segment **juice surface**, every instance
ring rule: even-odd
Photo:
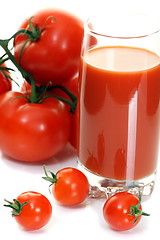
[[[80,109],[79,142],[78,153],[80,162],[91,171],[97,174],[108,178],[120,180],[133,180],[146,177],[153,173],[156,169],[158,153],[159,125],[159,109],[160,87],[160,57],[149,51],[143,49],[117,46],[118,47],[106,47],[96,48],[89,51],[83,57],[81,65],[80,84]]]

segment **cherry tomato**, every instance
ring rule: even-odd
[[[34,162],[35,161],[42,161],[50,158],[62,150],[66,145],[69,139],[70,135],[70,116],[64,103],[53,97],[44,99],[41,103],[29,103],[22,93],[9,91],[0,95],[0,148],[3,153],[15,159],[22,161]]]
[[[4,62],[3,64],[0,65],[0,94],[5,92],[11,90],[12,87],[10,78],[8,77],[10,76],[8,71],[7,71],[3,69],[7,67],[6,66]]]
[[[12,208],[12,215],[20,226],[24,228],[26,230],[35,230],[39,229],[43,227],[48,223],[51,218],[52,212],[52,207],[49,201],[45,196],[40,193],[31,191],[30,191],[20,194],[16,199],[15,198],[13,203],[6,200],[9,204],[3,205]]]
[[[78,72],[79,68],[79,61],[84,30],[82,20],[75,16],[67,12],[61,10],[53,9],[46,9],[36,13],[31,20],[34,26],[40,30],[43,29],[38,39],[29,41],[25,46],[21,56],[21,51],[25,43],[28,38],[24,34],[20,34],[16,36],[14,43],[14,54],[17,61],[23,69],[32,74],[36,82],[43,85],[64,83],[70,79]],[[28,25],[30,20],[25,20],[21,25],[20,29],[25,29],[32,30]]]
[[[124,230],[128,230],[134,227],[138,224],[141,219],[142,215],[149,216],[149,214],[142,212],[142,207],[140,202],[138,198],[134,195],[130,193],[126,192],[119,192],[107,199],[105,203],[103,208],[103,212],[104,218],[111,228],[121,231]]]
[[[88,180],[84,174],[80,171],[79,170],[74,168],[68,167],[69,168],[64,168],[60,170],[56,173],[56,176],[54,173],[50,172],[51,176],[50,178],[45,170],[46,175],[47,176],[42,178],[44,179],[51,182],[52,188],[52,192],[55,199],[61,204],[67,206],[71,206],[76,205],[82,202],[87,198],[89,191],[89,184]]]

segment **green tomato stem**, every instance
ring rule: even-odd
[[[67,103],[70,107],[70,112],[73,113],[75,112],[76,106],[76,101],[77,103],[76,99],[74,102],[59,96],[52,94],[47,94],[47,95],[43,97],[39,100],[39,104],[41,102],[45,99],[50,98],[48,97],[53,97],[58,99],[62,101],[63,102]]]
[[[43,179],[50,182],[51,184],[50,183],[49,188],[55,183],[58,181],[57,177],[56,176],[53,172],[49,171],[49,172],[51,176],[50,178],[45,167],[45,164],[43,167],[45,175],[45,177],[42,177]]]
[[[139,216],[143,215],[144,216],[150,216],[150,214],[144,212],[140,209],[139,208],[141,205],[141,195],[139,196],[139,200],[137,204],[138,205],[131,205],[130,208],[130,214],[127,215],[131,215],[136,217],[135,218],[134,225],[137,221]]]
[[[13,217],[19,215],[20,215],[21,212],[24,205],[27,205],[25,204],[29,203],[29,201],[21,203],[16,199],[13,199],[13,202],[9,201],[5,199],[3,200],[9,204],[4,204],[3,206],[11,208],[13,211],[12,210],[12,215]]]
[[[16,61],[15,57],[13,56],[8,47],[8,46],[10,39],[6,39],[4,40],[0,39],[0,45],[4,50],[8,56],[8,57],[11,61],[16,67],[19,71],[24,79],[26,79],[26,81],[28,81],[31,85],[31,95],[30,102],[32,103],[36,103],[37,101],[36,91],[36,87],[34,79],[32,75],[23,69],[21,67]]]

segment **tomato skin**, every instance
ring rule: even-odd
[[[17,160],[22,161],[26,161],[31,162],[47,160],[62,150],[66,145],[70,136],[70,116],[65,106],[62,102],[55,98],[46,98],[43,102],[39,104],[35,103],[29,103],[25,97],[18,97],[23,95],[22,93],[9,91],[10,92],[5,93],[0,96],[0,148],[3,153]]]
[[[70,144],[76,149],[77,149],[77,140],[78,142],[77,135],[78,137],[77,129],[78,119],[79,115],[78,108],[77,106],[76,109],[74,113],[70,113],[71,119],[71,132],[69,140]],[[78,95],[78,77],[76,74],[76,76],[67,82],[63,84],[60,85],[63,86],[69,90],[73,95],[77,97]],[[54,88],[53,90],[49,91],[49,94],[53,94],[64,98],[70,100],[69,96],[62,90],[59,88]],[[25,93],[27,92],[29,94],[31,89],[31,85],[26,81],[24,81],[23,85],[22,83],[21,91]],[[70,110],[70,105],[66,103],[65,104],[68,110],[68,113]],[[78,107],[78,102],[77,105]]]
[[[43,227],[48,223],[51,218],[52,212],[52,207],[48,199],[43,195],[37,192],[30,191],[20,194],[17,198],[17,199],[20,203],[27,202],[29,202],[23,206],[20,214],[15,216],[14,217],[18,224],[22,226],[24,229],[29,230],[35,230],[39,229]]]
[[[103,207],[103,214],[104,218],[106,221],[110,226],[112,228],[119,231],[128,230],[134,227],[138,224],[141,219],[142,216],[140,215],[139,214],[138,218],[134,224],[135,218],[135,216],[133,215],[129,215],[130,213],[130,206],[133,205],[137,205],[138,201],[139,201],[137,197],[130,193],[126,192],[119,192],[109,198],[105,203]],[[142,206],[140,205],[139,209],[142,210]]]
[[[78,137],[77,129],[78,119],[79,115],[78,108],[77,106],[76,109],[74,113],[70,113],[71,119],[71,132],[69,141],[72,146],[76,149],[77,149],[77,135]],[[78,86],[79,81],[77,80],[79,79],[77,75],[69,81],[61,85],[67,88],[74,96],[78,97],[78,92],[79,91]],[[57,88],[51,91],[51,93],[62,97],[70,100],[69,96],[61,90]],[[70,111],[70,107],[66,102],[66,106],[68,109],[68,111]],[[78,100],[78,98],[77,97],[77,102]],[[77,104],[78,106],[78,103]]]
[[[57,181],[57,182],[52,185],[52,191],[53,195],[58,202],[63,205],[67,206],[71,206],[76,205],[82,202],[87,198],[89,191],[89,185],[88,181],[86,177],[82,172],[77,169],[69,167],[68,168],[64,168],[58,171],[56,175]]]
[[[11,80],[5,76],[2,70],[0,68],[0,94],[1,94],[7,91],[10,91],[12,87]],[[0,67],[6,67],[5,63],[4,63],[0,65]],[[8,74],[9,74],[6,70],[5,72]]]
[[[74,113],[71,113],[71,133],[69,141],[72,146],[76,149],[77,149],[78,133],[77,134],[78,129],[78,125],[77,127],[79,114],[78,109],[78,100],[79,84],[79,78],[80,77],[76,76],[68,82],[64,84],[69,91],[77,97],[77,104],[76,109]]]
[[[70,79],[78,72],[79,66],[79,62],[84,30],[82,20],[75,16],[67,12],[61,10],[53,9],[46,9],[36,13],[32,19],[33,22],[38,25],[39,28],[45,27],[38,41],[34,42],[28,42],[24,49],[20,63],[21,67],[27,71],[32,74],[36,82],[43,85],[64,83]],[[22,47],[27,38],[25,35],[20,34],[15,38],[14,45],[14,55],[18,63],[20,54]],[[28,27],[28,20],[26,20],[21,25],[20,29]],[[50,16],[55,16],[53,17],[47,18]]]

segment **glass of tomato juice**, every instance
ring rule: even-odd
[[[89,180],[91,187],[91,196],[98,197],[111,194],[120,191],[128,191],[139,194],[148,195],[152,193],[154,186],[157,166],[159,145],[159,118],[160,108],[159,104],[160,96],[160,27],[157,21],[149,15],[129,12],[108,12],[91,17],[85,24],[80,69],[79,117],[78,160],[78,168],[86,174]]]

